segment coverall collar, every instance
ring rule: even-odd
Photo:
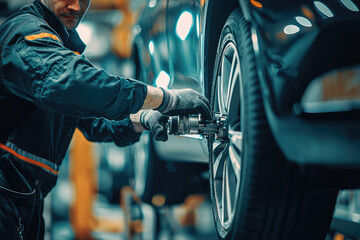
[[[42,3],[41,4],[40,0],[35,0],[33,4],[34,7],[31,6],[35,13],[45,20],[49,25],[51,27],[58,33],[60,37],[63,41],[65,46],[66,47],[73,51],[79,52],[81,55],[84,51],[86,46],[82,41],[79,36],[76,30],[67,30],[60,20],[59,20],[55,14]]]

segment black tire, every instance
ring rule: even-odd
[[[214,112],[222,112],[227,115],[230,141],[224,142],[212,139],[209,142],[210,185],[214,216],[217,232],[220,239],[272,239],[276,240],[303,239],[324,239],[330,223],[337,195],[337,190],[314,189],[311,182],[309,168],[305,166],[300,166],[285,159],[276,144],[269,127],[265,113],[259,81],[257,75],[255,60],[249,25],[243,17],[240,10],[236,8],[226,22],[220,37],[213,77],[211,102]],[[228,58],[239,71],[231,76],[226,74]],[[232,91],[227,91],[226,80]],[[231,99],[221,104],[221,99]],[[231,93],[226,96],[226,92]]]

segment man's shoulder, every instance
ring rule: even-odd
[[[21,12],[13,15],[8,18],[1,26],[0,30],[8,35],[8,37],[13,36],[25,36],[41,31],[52,31],[51,27],[47,24],[45,20],[36,15],[27,12],[21,13]]]

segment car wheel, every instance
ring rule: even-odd
[[[308,167],[301,167],[285,159],[278,148],[268,125],[263,104],[260,85],[257,75],[249,25],[243,17],[240,10],[236,9],[229,17],[224,26],[220,37],[213,77],[211,103],[214,112],[227,118],[229,140],[223,140],[209,139],[210,189],[215,223],[219,239],[324,239],[330,223],[337,194],[336,190],[313,189],[310,183]]]

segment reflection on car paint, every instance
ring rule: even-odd
[[[334,15],[332,11],[323,3],[319,1],[314,1],[314,4],[317,10],[319,11],[325,16],[329,18],[333,17]]]
[[[179,38],[183,41],[186,39],[189,34],[190,31],[193,24],[193,18],[191,13],[187,11],[183,11],[185,12],[182,12],[177,22],[176,27],[176,33]]]

